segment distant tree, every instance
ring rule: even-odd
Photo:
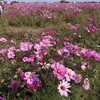
[[[65,0],[61,0],[60,3],[65,3],[66,1]]]
[[[69,3],[69,2],[65,0],[61,0],[60,3]]]

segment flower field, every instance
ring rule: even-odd
[[[0,17],[0,76],[0,100],[99,100],[100,98],[100,16],[99,18],[100,12],[100,3],[42,3],[17,3],[12,5],[10,4],[6,4],[4,11]]]

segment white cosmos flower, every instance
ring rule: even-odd
[[[68,97],[68,92],[72,92],[68,89],[72,86],[70,86],[70,82],[69,84],[66,80],[63,80],[59,82],[61,83],[59,84],[58,85],[58,90],[61,95],[61,96],[65,96]]]
[[[46,63],[46,61],[42,67],[42,69],[49,69],[51,65],[50,63]]]

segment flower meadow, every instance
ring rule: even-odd
[[[66,4],[54,3],[39,3],[35,4],[29,3],[18,3],[20,4],[6,5],[4,13],[0,16],[1,23],[3,19],[4,20],[0,27],[3,32],[3,34],[0,30],[0,100],[58,100],[100,100],[100,73],[99,69],[100,63],[100,36],[99,17],[100,11],[99,13],[100,3],[91,3],[87,4],[83,3],[75,3],[77,4],[70,3]],[[27,32],[27,34],[24,30],[20,33],[18,29],[16,33],[14,29],[11,33],[4,28],[11,27],[20,27],[24,26],[29,26],[37,28],[37,29],[42,27],[42,30],[38,32]],[[5,26],[4,22],[7,22]],[[23,19],[23,24],[22,22]]]

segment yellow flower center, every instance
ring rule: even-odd
[[[44,42],[44,44],[47,44],[47,42]]]
[[[61,70],[59,69],[58,68],[57,73],[61,73]]]
[[[32,79],[34,77],[30,75],[30,77],[28,78]]]

